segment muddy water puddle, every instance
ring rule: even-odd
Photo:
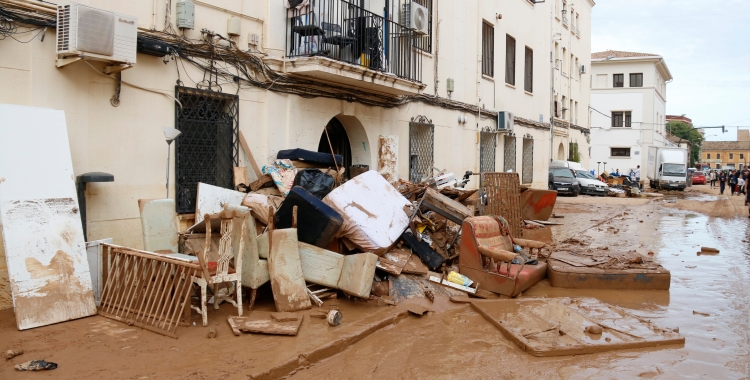
[[[526,292],[523,297],[562,297],[581,296],[594,297],[608,303],[624,307],[662,327],[678,328],[686,338],[685,347],[670,347],[595,355],[588,359],[597,362],[596,356],[606,356],[610,359],[603,368],[596,364],[578,366],[577,371],[567,372],[564,378],[619,378],[642,377],[675,378],[719,378],[723,379],[746,378],[750,372],[750,284],[750,250],[747,242],[750,238],[747,218],[710,218],[699,213],[664,208],[655,203],[583,232],[592,239],[592,245],[610,245],[617,249],[635,250],[642,254],[654,251],[654,258],[671,272],[671,287],[669,291],[629,291],[562,289],[550,287],[546,281]],[[669,195],[677,199],[715,200],[716,196],[694,193],[687,195]],[[697,254],[702,246],[720,249],[720,253],[713,255]]]

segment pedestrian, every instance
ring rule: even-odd
[[[721,171],[719,174],[719,179],[720,191],[720,195],[723,195],[725,189],[726,183],[726,175],[724,171]]]
[[[621,173],[620,175],[619,169],[616,169],[616,171],[614,175],[616,176],[614,177],[620,177]]]
[[[714,188],[715,187],[716,179],[716,174],[713,169],[709,173],[710,188]]]
[[[737,178],[737,182],[736,187],[737,185],[737,192],[736,190],[737,195],[745,194],[744,193],[744,189],[745,181],[744,176],[741,176]]]
[[[734,190],[735,180],[734,171],[729,170],[731,171],[729,173],[727,176],[727,180],[730,192],[730,195],[733,196],[734,194]]]
[[[738,184],[739,174],[739,170],[734,170],[733,173],[732,177],[733,181],[732,180],[733,186],[733,195],[739,195],[738,192]]]
[[[640,165],[637,165],[637,167],[635,170],[636,183],[637,183],[640,190],[644,190],[643,189],[641,181],[641,172]]]

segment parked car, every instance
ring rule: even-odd
[[[574,174],[573,170],[566,168],[556,168],[552,167],[549,169],[548,186],[549,190],[555,190],[559,193],[569,194],[575,196],[580,195],[580,186],[578,181]]]
[[[604,196],[608,194],[609,190],[609,186],[605,183],[599,180],[588,172],[584,170],[576,170],[575,173],[580,186],[580,194],[597,195]]]
[[[701,184],[703,185],[706,184],[706,174],[702,171],[697,171],[692,174],[692,185]]]

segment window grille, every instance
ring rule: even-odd
[[[527,134],[523,139],[522,154],[522,183],[529,184],[533,182],[533,156],[534,144],[533,137]]]
[[[505,135],[504,138],[504,171],[506,172],[511,171],[516,172],[516,137],[513,135]]]
[[[409,125],[409,180],[414,183],[418,183],[432,175],[432,171],[434,160],[434,125],[432,121],[423,116],[418,116],[413,118]]]
[[[497,140],[497,133],[488,131],[491,129],[487,127],[485,131],[480,132],[480,173],[495,172],[495,164]]]
[[[176,86],[176,97],[182,105],[182,109],[176,104],[175,128],[183,132],[175,142],[175,164],[176,208],[178,213],[195,213],[197,191],[198,182],[226,188],[233,188],[233,167],[238,165],[238,135],[239,131],[238,116],[238,96],[210,91]]]

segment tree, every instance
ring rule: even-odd
[[[683,139],[691,144],[690,160],[690,167],[695,167],[696,163],[700,162],[700,152],[703,138],[699,131],[693,128],[691,125],[681,121],[671,121],[666,124],[667,131],[673,135]]]

